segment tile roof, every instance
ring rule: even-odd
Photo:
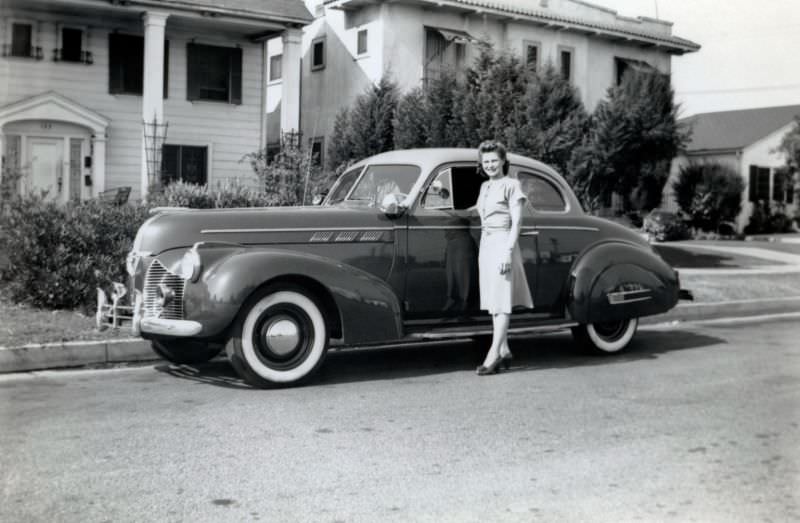
[[[302,0],[146,0],[147,4],[199,11],[207,10],[207,11],[261,19],[269,19],[282,22],[291,22],[301,24],[307,24],[313,21],[313,17]],[[138,2],[136,0],[132,0],[132,4]]]
[[[566,29],[571,29],[601,36],[628,39],[665,47],[676,53],[694,52],[700,49],[700,45],[689,40],[667,34],[643,30],[635,30],[625,25],[623,21],[638,23],[642,21],[654,21],[647,18],[633,19],[619,16],[615,11],[581,0],[573,0],[573,2],[613,15],[618,23],[601,23],[556,12],[535,8],[536,3],[529,0],[412,0],[410,1],[433,4],[440,8],[450,6],[469,6],[477,10],[488,10],[515,16],[521,16],[533,21],[547,25],[551,24]],[[350,4],[355,7],[380,1],[381,0],[325,0],[325,5],[342,6]]]
[[[796,115],[800,115],[800,105],[770,107],[698,114],[680,121],[691,126],[693,130],[691,141],[686,148],[687,152],[718,150],[742,149],[765,137],[771,133],[790,123]]]

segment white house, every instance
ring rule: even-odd
[[[404,91],[419,85],[446,66],[464,70],[477,55],[476,41],[489,40],[498,48],[514,51],[535,68],[550,62],[578,88],[589,111],[604,97],[608,88],[618,82],[626,68],[656,70],[669,75],[673,56],[699,50],[699,45],[673,35],[671,22],[644,17],[630,18],[618,15],[615,11],[579,0],[443,0],[305,0],[316,20],[304,28],[302,39],[301,105],[300,126],[304,136],[321,153],[326,147],[325,138],[331,134],[336,113],[385,74],[389,74]],[[287,64],[282,40],[276,39],[268,43],[269,75],[268,100],[268,142],[277,143],[283,110],[281,64]]]
[[[690,163],[721,163],[740,173],[745,183],[745,189],[742,195],[742,210],[736,221],[738,231],[742,231],[747,224],[757,202],[762,201],[769,203],[774,209],[776,204],[785,206],[785,212],[792,216],[798,207],[794,192],[796,178],[783,172],[787,164],[785,156],[776,150],[782,139],[793,126],[795,116],[800,116],[800,105],[795,105],[697,114],[680,122],[692,128],[691,141],[682,153],[673,162],[669,181],[665,186],[663,207],[669,210],[678,210],[672,191],[672,184],[682,168]]]
[[[266,145],[267,42],[278,38],[290,59],[283,65],[281,90],[283,129],[299,128],[300,29],[314,19],[300,0],[25,0],[3,0],[0,7],[0,149],[6,169],[20,168],[23,174],[19,191],[45,189],[57,200],[90,197],[108,189],[129,185],[135,198],[148,189],[148,165],[161,167],[149,137],[156,134],[156,146],[166,123],[163,161],[165,181],[177,179],[207,183],[234,177],[253,177],[251,167],[240,158]]]

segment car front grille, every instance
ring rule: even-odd
[[[142,316],[169,319],[184,319],[183,301],[185,281],[178,276],[168,271],[158,260],[154,260],[151,264],[146,273],[143,296],[144,308]],[[175,299],[164,308],[159,303],[159,288],[160,284],[164,284],[175,293]]]

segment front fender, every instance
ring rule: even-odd
[[[398,339],[402,334],[402,309],[396,295],[386,282],[369,273],[337,261],[312,254],[274,248],[239,248],[222,254],[217,248],[201,253],[205,269],[199,281],[186,286],[185,299],[187,318],[200,322],[204,326],[201,336],[216,337],[230,325],[247,299],[261,286],[273,281],[303,278],[313,280],[328,290],[340,313],[343,340],[346,345]]]
[[[590,248],[573,264],[567,309],[570,316],[579,323],[593,323],[614,321],[662,313],[674,307],[678,300],[679,292],[678,273],[657,255],[633,243],[621,242],[606,242]]]

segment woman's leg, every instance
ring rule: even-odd
[[[493,335],[492,344],[488,352],[484,361],[484,366],[489,366],[502,355],[503,346],[508,351],[507,337],[510,318],[509,314],[500,313],[493,315]]]

